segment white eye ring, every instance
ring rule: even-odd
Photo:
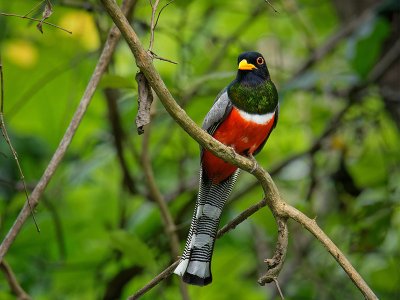
[[[264,63],[264,59],[262,57],[258,57],[256,61],[258,63],[256,64],[262,65]]]

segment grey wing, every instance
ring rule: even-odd
[[[206,116],[203,122],[202,128],[212,135],[218,127],[221,122],[226,118],[231,111],[233,106],[228,96],[227,89],[226,88],[220,92],[215,101],[214,104]]]

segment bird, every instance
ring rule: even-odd
[[[201,127],[217,140],[230,147],[239,154],[252,159],[257,164],[253,156],[261,151],[278,122],[279,106],[277,89],[271,79],[265,59],[260,53],[252,51],[243,53],[238,56],[238,68],[236,78],[218,94],[211,109],[207,114]],[[198,194],[186,244],[182,255],[174,273],[182,277],[183,281],[189,284],[200,286],[204,286],[212,283],[211,261],[216,237],[223,207],[231,192],[239,174],[239,168],[219,158],[206,149],[200,147],[200,159],[201,163]]]

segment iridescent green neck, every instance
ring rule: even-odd
[[[275,86],[271,80],[266,80],[259,83],[255,85],[250,85],[241,83],[236,80],[228,87],[228,95],[233,104],[238,108],[245,111],[249,113],[258,114],[265,114],[271,112],[275,110],[278,103],[278,94]]]

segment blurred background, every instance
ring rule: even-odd
[[[381,299],[400,299],[400,293],[400,32],[400,1],[293,0],[271,1],[277,13],[265,1],[194,1],[176,0],[163,10],[156,29],[153,52],[174,61],[177,65],[155,59],[155,65],[175,99],[200,126],[217,93],[233,79],[236,73],[238,53],[249,50],[260,51],[266,58],[271,76],[279,91],[281,106],[279,121],[265,148],[257,157],[260,164],[271,173],[284,199],[317,221],[320,226],[334,241]],[[146,155],[152,167],[156,184],[173,217],[182,250],[187,235],[196,197],[199,165],[199,147],[171,118],[156,98],[152,108],[152,123],[140,137],[136,132],[137,86],[134,77],[138,70],[125,42],[120,42],[111,64],[101,83],[65,157],[36,209],[36,216],[42,232],[38,235],[31,217],[5,257],[21,285],[33,299],[124,299],[139,289],[177,258],[171,253],[169,240],[143,168]],[[29,190],[37,183],[64,133],[86,87],[112,23],[99,1],[53,0],[53,15],[47,20],[74,32],[72,34],[44,25],[42,34],[37,30],[35,22],[14,17],[0,16],[0,41],[4,78],[4,118],[13,144],[18,153]],[[272,213],[265,207],[217,241],[212,264],[213,284],[203,288],[188,286],[189,299],[279,299],[275,285],[259,286],[256,279],[265,271],[264,259],[272,255],[276,243],[277,229]],[[291,220],[288,255],[278,281],[286,299],[363,299],[361,294],[331,256],[307,231]],[[3,240],[25,200],[17,167],[5,141],[0,140],[0,235]],[[222,226],[246,208],[262,199],[263,194],[254,177],[243,172],[222,217]],[[129,17],[145,48],[149,45],[151,10],[149,1],[137,0]],[[145,295],[142,299],[182,299],[178,276],[171,276]],[[27,1],[1,1],[0,12],[24,15],[41,2]],[[0,299],[14,299],[4,275],[0,274]],[[43,2],[29,16],[41,18]]]

